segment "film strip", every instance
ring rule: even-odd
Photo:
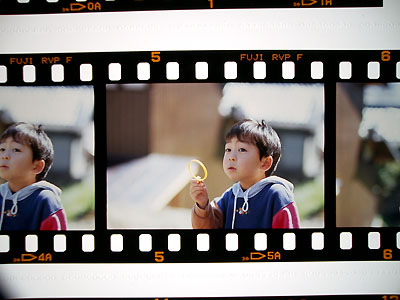
[[[349,7],[383,7],[383,0],[358,1],[334,0],[300,0],[296,1],[290,0],[272,0],[266,1],[254,0],[245,2],[241,1],[211,0],[197,0],[188,2],[160,0],[154,1],[128,1],[110,0],[88,1],[84,0],[78,1],[44,0],[40,1],[20,0],[3,3],[0,13],[5,14],[36,14],[79,13],[93,13],[123,11],[138,11],[161,10],[218,9],[259,8],[326,8]]]
[[[338,226],[337,187],[335,172],[335,123],[334,114],[339,108],[335,106],[338,89],[342,84],[357,85],[361,83],[374,86],[384,83],[396,85],[400,77],[399,54],[397,50],[371,51],[210,51],[118,53],[88,53],[17,55],[1,55],[1,89],[19,86],[23,90],[50,87],[66,87],[89,86],[94,90],[95,170],[95,226],[89,230],[47,231],[4,231],[1,235],[1,255],[3,263],[74,263],[100,262],[153,263],[199,262],[332,261],[382,261],[399,259],[399,227]],[[110,212],[116,210],[110,190],[114,192],[113,175],[109,173],[111,156],[104,149],[114,151],[109,143],[113,138],[100,133],[111,132],[114,115],[107,115],[107,108],[112,109],[107,98],[116,93],[122,97],[121,91],[132,90],[132,96],[145,87],[170,86],[195,92],[198,87],[210,88],[215,83],[226,87],[235,83],[259,87],[271,85],[294,86],[323,86],[324,116],[325,132],[324,172],[322,220],[315,228],[289,229],[272,229],[194,230],[173,225],[152,229],[140,224],[114,226]],[[139,210],[146,214],[146,205],[128,206],[124,209]],[[163,159],[168,160],[167,156],[159,158],[160,168]],[[186,209],[186,216],[190,220],[190,209]],[[176,117],[167,114],[166,121]],[[118,209],[125,206],[116,202]],[[129,177],[120,179],[130,181]]]
[[[2,132],[10,125],[20,121],[42,124],[53,143],[55,158],[46,180],[62,188],[61,202],[67,218],[66,227],[61,230],[40,230],[36,228],[10,230],[8,218],[14,218],[13,203],[6,201],[0,233],[0,289],[8,284],[13,298],[33,297],[27,292],[19,292],[14,282],[40,286],[45,282],[61,287],[59,297],[118,297],[148,299],[217,298],[294,299],[333,298],[338,293],[349,298],[398,299],[400,244],[398,186],[400,176],[398,127],[400,103],[400,51],[395,48],[377,48],[373,50],[252,50],[166,51],[52,52],[0,55],[0,128]],[[285,229],[243,225],[247,214],[244,205],[236,209],[233,229],[196,228],[193,222],[195,202],[190,195],[190,176],[209,171],[205,180],[210,200],[221,196],[232,184],[222,167],[226,132],[234,123],[247,118],[267,121],[277,131],[282,143],[282,156],[275,174],[294,183],[294,197],[301,228],[293,228],[292,218]],[[256,8],[302,8],[383,7],[383,1],[371,1],[366,4],[356,1],[216,1],[205,0],[186,3],[173,2],[121,1],[16,1],[1,5],[0,14],[69,14],[131,11]],[[232,282],[232,292],[217,286],[212,294],[196,289],[200,278],[216,282],[224,278]],[[52,298],[51,289],[35,291],[34,297]],[[287,289],[278,278],[296,280],[295,287]],[[299,287],[315,280],[316,290],[308,292]],[[78,280],[89,292],[68,289]],[[97,283],[112,283],[116,288],[110,293]],[[343,287],[353,283],[357,288],[332,289],[330,281]],[[192,159],[199,159],[205,165],[189,166]],[[170,290],[176,283],[188,289]],[[161,281],[167,286],[159,292],[156,287]],[[274,282],[268,286],[268,292],[261,287],[267,282]],[[253,209],[254,202],[248,202],[250,214]],[[240,269],[240,273],[228,273],[233,268]],[[23,204],[17,200],[17,207],[22,211]],[[188,272],[186,265],[197,270]]]

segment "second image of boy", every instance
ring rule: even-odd
[[[299,217],[295,204],[293,193],[294,185],[288,181],[278,176],[272,176],[279,162],[281,153],[281,145],[279,137],[273,129],[263,121],[259,122],[252,120],[242,120],[233,126],[226,135],[225,153],[223,160],[223,168],[226,175],[236,183],[225,192],[221,197],[210,203],[206,185],[201,181],[193,179],[190,186],[190,196],[196,202],[192,211],[192,225],[194,229],[214,229],[223,228],[227,229],[250,228],[300,228]]]

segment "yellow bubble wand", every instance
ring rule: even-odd
[[[197,179],[199,181],[204,181],[207,177],[208,173],[206,168],[204,164],[200,161],[196,159],[194,159],[190,161],[188,166],[189,170],[190,173],[193,179]],[[195,162],[199,164],[202,168],[204,172],[204,177],[197,176],[192,172],[191,167],[191,163],[194,162]]]

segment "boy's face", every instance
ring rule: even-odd
[[[8,137],[7,139],[0,143],[0,177],[9,182],[10,188],[13,186],[18,189],[34,183],[39,170],[38,165],[41,161],[33,161],[33,156],[32,149],[27,145],[16,142],[12,137]]]
[[[260,155],[257,146],[251,143],[243,142],[234,137],[227,141],[225,148],[225,152],[223,162],[223,167],[224,171],[229,178],[235,182],[239,181],[243,189],[247,189],[265,177],[265,172],[268,168],[268,164],[266,164],[266,160],[270,160],[272,159],[269,155],[269,158],[263,157],[260,161]]]

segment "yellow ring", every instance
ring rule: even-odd
[[[208,173],[207,174],[207,170],[204,164],[200,161],[196,159],[194,159],[190,161],[188,166],[189,170],[190,173],[193,179],[196,179],[200,181],[204,181],[207,177]],[[199,176],[194,175],[191,169],[191,163],[194,162],[195,162],[199,164],[203,169],[204,173],[204,177],[202,178]]]

